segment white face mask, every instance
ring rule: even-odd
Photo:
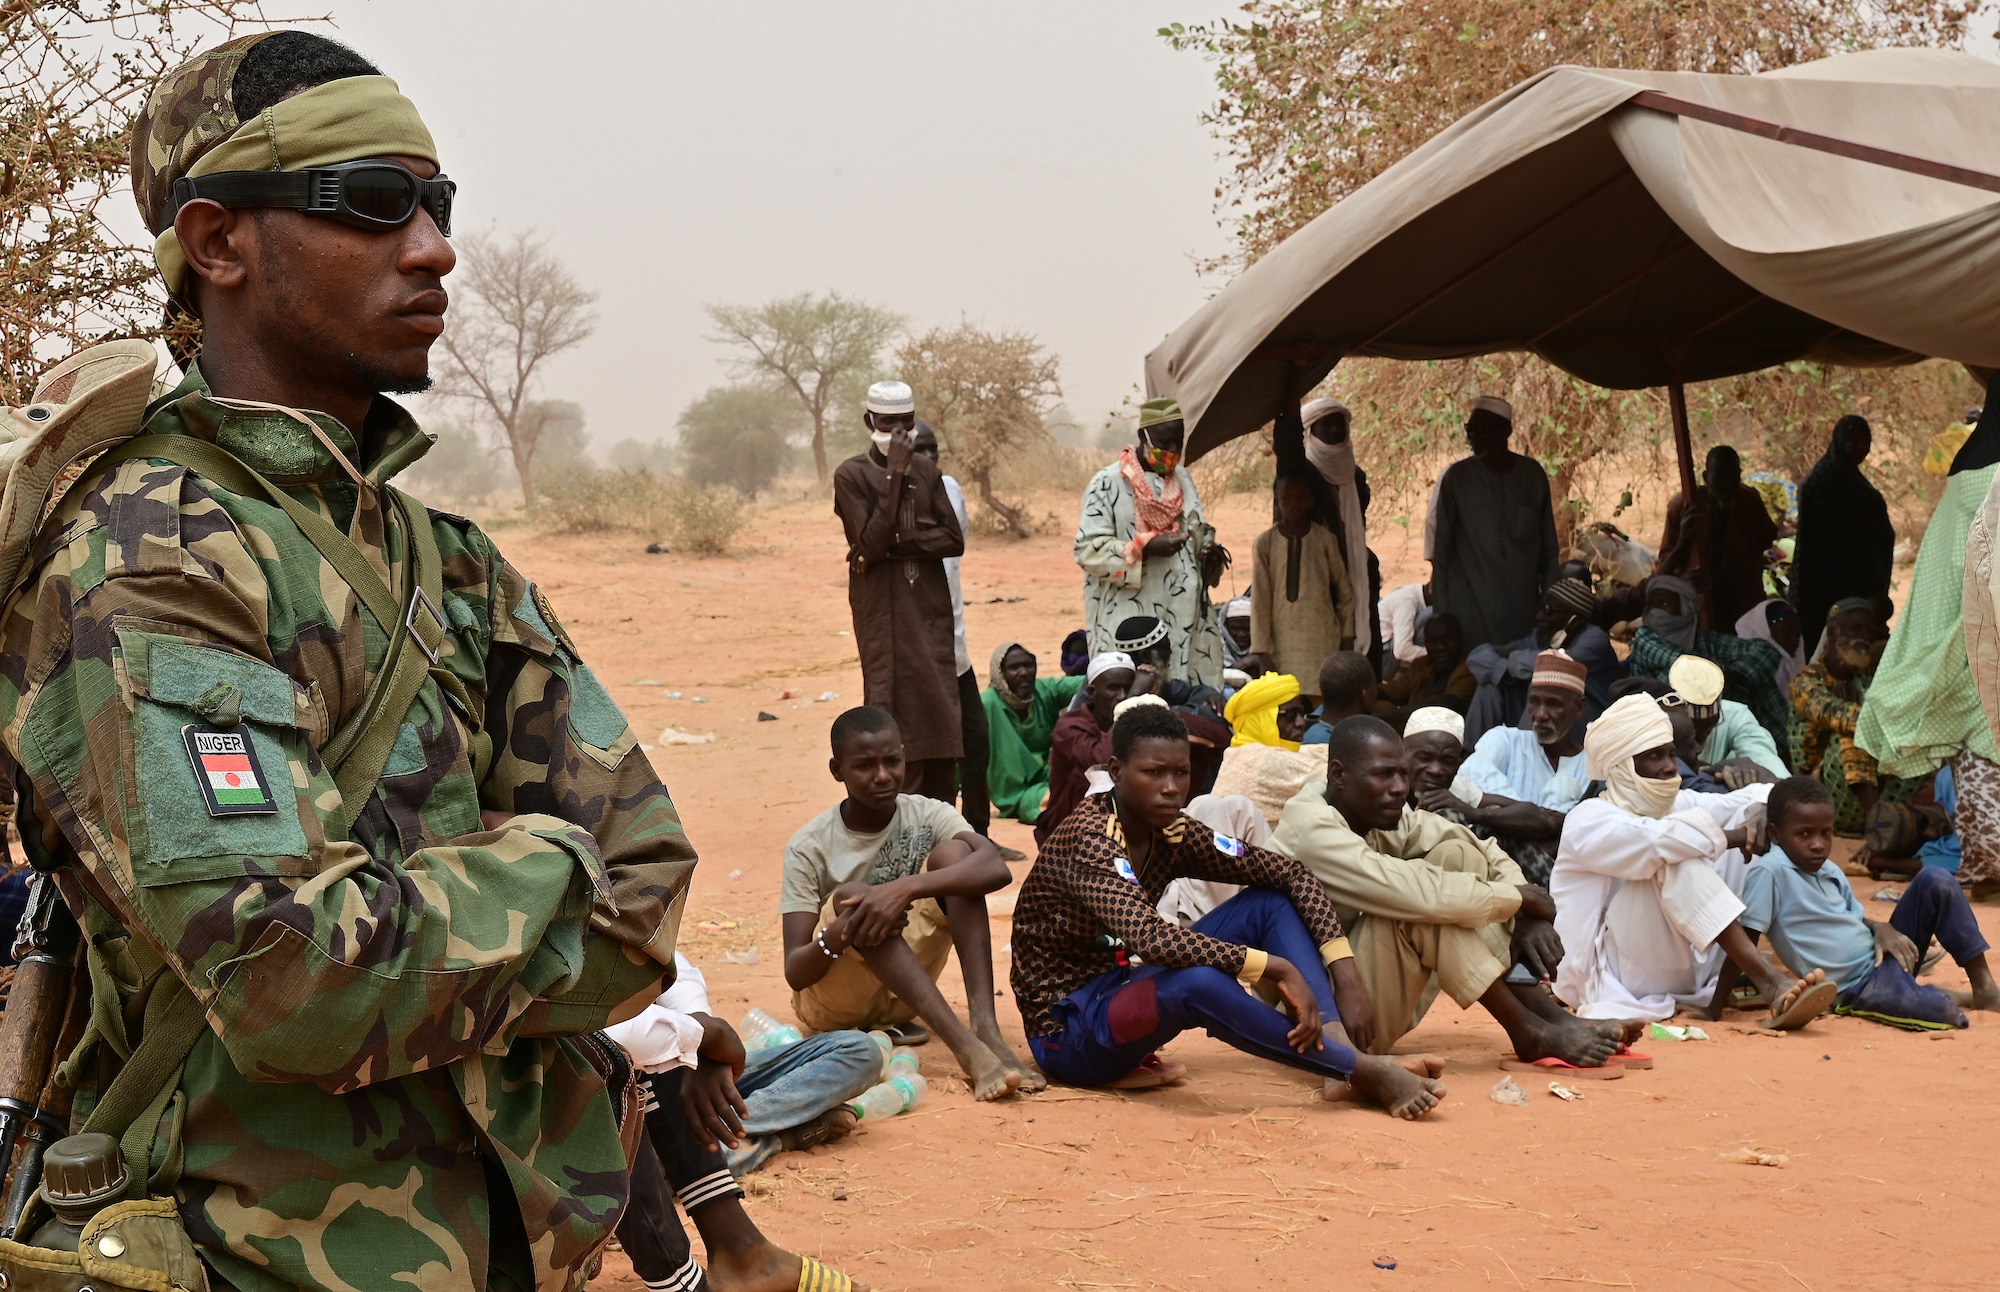
[[[876,449],[886,457],[887,451],[893,439],[893,432],[878,431],[872,431],[870,437]]]
[[[1679,775],[1660,778],[1639,777],[1628,762],[1622,775],[1615,774],[1606,784],[1605,797],[1616,805],[1641,816],[1658,819],[1672,814],[1681,786]]]

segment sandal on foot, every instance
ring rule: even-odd
[[[903,1046],[920,1046],[931,1040],[931,1032],[920,1023],[912,1021],[905,1023],[886,1027],[882,1029],[894,1045]]]
[[[820,1144],[833,1142],[845,1138],[857,1124],[857,1117],[846,1105],[825,1112],[801,1125],[780,1132],[780,1138],[786,1151],[804,1151]]]
[[[824,1265],[813,1258],[801,1255],[801,1270],[797,1292],[853,1292],[854,1284],[848,1275]]]
[[[1184,1064],[1163,1059],[1156,1053],[1147,1055],[1134,1070],[1106,1084],[1107,1088],[1128,1091],[1152,1089],[1178,1081],[1184,1077],[1187,1070]]]
[[[1839,995],[1838,987],[1832,982],[1824,981],[1800,991],[1790,1006],[1783,1011],[1760,1021],[1759,1025],[1769,1030],[1780,1031],[1797,1030],[1833,1007]]]
[[[1616,1064],[1632,1070],[1651,1070],[1656,1065],[1653,1056],[1633,1051],[1627,1046],[1620,1049],[1607,1060],[1607,1064]]]
[[[1626,1073],[1625,1067],[1611,1062],[1601,1067],[1582,1067],[1557,1058],[1550,1057],[1528,1062],[1517,1057],[1502,1060],[1499,1065],[1502,1070],[1513,1072],[1559,1074],[1578,1079],[1597,1080],[1611,1080],[1622,1079]]]
[[[1009,862],[1026,860],[1026,854],[1020,850],[1003,845],[996,845],[1003,860]]]

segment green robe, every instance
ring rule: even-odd
[[[1037,822],[1048,787],[1051,736],[1054,723],[1080,689],[1084,680],[1080,675],[1036,679],[1035,694],[1025,715],[1016,714],[991,686],[982,693],[989,731],[990,748],[988,782],[994,813],[1029,824]]]

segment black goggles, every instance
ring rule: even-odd
[[[428,180],[393,162],[355,161],[294,171],[231,171],[177,179],[172,187],[173,215],[189,200],[208,199],[228,208],[257,207],[296,209],[366,229],[383,230],[403,226],[420,208],[429,212],[441,233],[449,237],[455,183],[442,174]]]

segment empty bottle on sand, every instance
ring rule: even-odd
[[[889,1053],[883,1076],[885,1080],[900,1076],[916,1075],[920,1069],[919,1056],[913,1048],[905,1046],[896,1048]]]
[[[799,1042],[803,1037],[797,1028],[782,1022],[760,1008],[751,1008],[743,1019],[739,1034],[747,1049],[754,1051],[778,1048]]]
[[[884,1120],[915,1107],[924,1099],[928,1092],[928,1083],[919,1073],[911,1072],[906,1075],[899,1075],[871,1087],[848,1105],[859,1120]]]

